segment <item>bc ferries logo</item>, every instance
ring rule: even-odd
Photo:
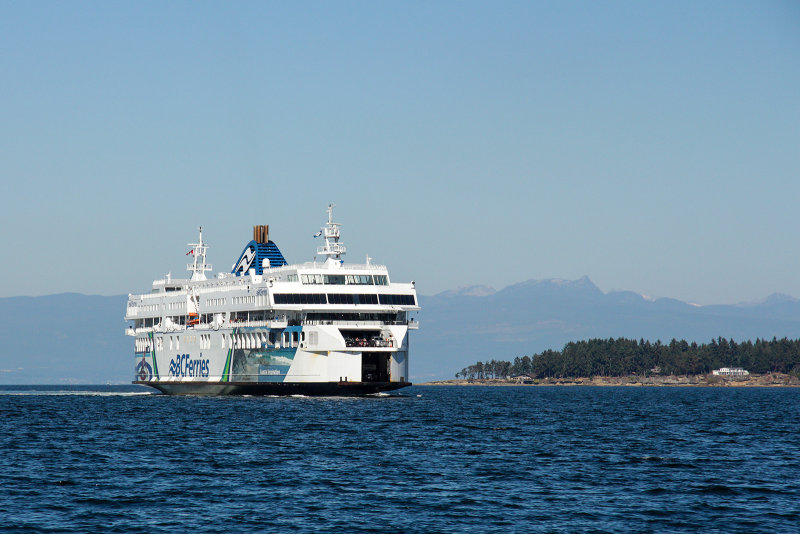
[[[241,258],[238,263],[235,267],[233,272],[237,274],[241,273],[243,274],[247,272],[250,268],[256,255],[255,247],[249,246],[243,253]]]
[[[136,368],[136,375],[139,381],[148,381],[152,379],[152,368],[143,358],[139,363]]]
[[[209,377],[209,359],[200,359],[190,359],[190,354],[182,354],[171,360],[169,370],[169,376],[180,377]]]

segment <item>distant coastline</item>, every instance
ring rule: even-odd
[[[764,374],[752,374],[746,378],[736,379],[725,379],[711,375],[665,375],[604,377],[600,376],[569,378],[549,378],[526,380],[494,378],[488,379],[455,379],[425,382],[417,385],[436,386],[639,386],[662,387],[800,387],[800,379],[793,375],[781,373],[768,373]]]

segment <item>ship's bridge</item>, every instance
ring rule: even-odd
[[[328,269],[325,264],[308,263],[303,265],[289,266],[283,269],[271,269],[264,272],[265,276],[276,275],[276,279],[292,282],[298,282],[303,285],[337,285],[360,286],[389,286],[389,277],[385,266],[369,265],[340,265],[335,269]]]

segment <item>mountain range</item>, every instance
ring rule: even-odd
[[[479,360],[513,360],[516,356],[529,355],[548,349],[561,349],[566,342],[583,339],[618,337],[668,341],[674,338],[705,343],[719,336],[738,341],[759,338],[800,337],[800,300],[784,295],[773,295],[755,304],[699,306],[667,298],[651,299],[629,291],[602,292],[587,276],[576,280],[531,280],[509,286],[498,291],[484,286],[473,286],[420,297],[420,330],[411,332],[411,379],[416,382],[453,377],[455,372]],[[93,296],[68,293],[39,297],[0,297],[0,384],[128,383],[133,375],[133,339],[124,336],[126,296]]]
[[[668,341],[673,338],[701,342],[722,337],[738,340],[779,337],[800,337],[800,300],[784,295],[773,295],[760,302],[747,304],[699,306],[668,298],[651,299],[630,291],[602,292],[587,276],[576,280],[531,280],[509,286],[499,291],[482,286],[469,287],[420,298],[420,329],[412,339],[412,378],[418,381],[453,377],[454,373],[477,361],[510,360],[517,356],[530,355],[548,349],[561,349],[566,342],[593,338],[621,337]]]

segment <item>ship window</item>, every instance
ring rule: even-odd
[[[385,275],[374,275],[374,279],[375,285],[388,285],[388,277]]]
[[[346,283],[349,285],[373,285],[373,280],[371,275],[346,275]]]
[[[392,324],[400,321],[399,314],[395,313],[358,313],[336,312],[309,312],[306,317],[307,322],[351,321],[376,321],[388,324]]]
[[[345,285],[345,275],[324,275],[324,283],[332,285]]]
[[[324,279],[323,275],[319,274],[305,274],[301,276],[303,284],[309,284],[316,285],[323,284]]]
[[[356,304],[369,304],[378,305],[378,296],[375,294],[358,294],[354,296],[356,297]]]
[[[327,294],[329,304],[355,304],[354,295],[352,294]]]
[[[274,300],[276,305],[281,304],[327,304],[325,294],[292,294],[288,293],[284,294],[279,293],[274,295]]]
[[[387,305],[398,305],[415,306],[415,300],[413,295],[404,295],[384,294],[380,294],[380,304]]]

